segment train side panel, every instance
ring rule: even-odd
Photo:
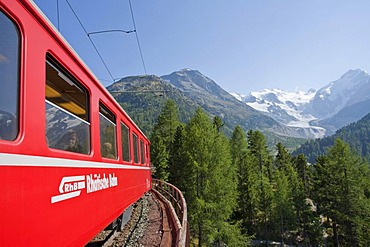
[[[18,28],[20,44],[19,53],[19,79],[18,134],[14,140],[0,140],[0,216],[2,223],[0,227],[0,242],[5,246],[82,246],[122,213],[129,206],[136,201],[151,188],[151,174],[149,164],[149,141],[80,60],[57,33],[29,1],[1,0],[0,9]],[[88,96],[88,115],[87,119],[89,147],[86,153],[78,153],[50,147],[50,141],[46,136],[46,102],[45,90],[48,56],[53,58],[85,88]],[[102,158],[99,106],[103,103],[115,115],[116,158]],[[139,152],[144,152],[143,161],[135,162],[133,158],[135,154],[132,140],[130,140],[130,160],[123,160],[123,145],[120,138],[122,132],[121,123],[128,127],[131,138],[134,133],[145,146],[138,145]]]

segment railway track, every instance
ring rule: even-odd
[[[118,226],[113,229],[103,231],[87,244],[86,247],[119,247],[146,246],[160,246],[163,233],[162,227],[163,215],[162,209],[160,205],[160,201],[152,193],[148,193],[136,203],[133,206],[130,218],[120,231],[117,228]]]
[[[187,210],[186,203],[180,191],[175,187],[168,183],[156,180],[153,185],[153,190],[148,193],[133,205],[129,221],[125,222],[122,228],[119,223],[111,230],[104,230],[89,243],[86,247],[130,247],[141,246],[182,247],[189,246],[189,241],[187,217]]]

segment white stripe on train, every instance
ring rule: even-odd
[[[31,167],[52,167],[75,168],[97,168],[120,169],[148,170],[150,170],[150,167],[146,166],[135,165],[119,164],[106,163],[102,162],[87,161],[68,159],[57,158],[49,157],[37,156],[14,154],[8,154],[0,153],[0,166]]]

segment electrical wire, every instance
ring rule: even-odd
[[[59,0],[57,0],[57,28],[60,33],[60,17],[59,14],[60,16],[59,5]]]
[[[121,30],[117,29],[119,30],[105,30],[101,31],[89,32],[88,35],[95,34],[105,33],[112,32],[122,32],[128,34],[135,32],[137,31],[135,30],[131,30],[127,31],[125,30]]]
[[[92,40],[82,23],[75,12],[68,0],[66,0],[67,3],[75,16],[85,33],[88,37],[95,50],[100,58],[102,62],[109,74],[113,82],[114,82],[114,79],[108,67],[102,57],[100,53]]]
[[[93,41],[90,35],[95,34],[111,32],[123,32],[128,34],[131,33],[135,33],[137,43],[142,63],[145,74],[147,76],[147,72],[143,55],[136,26],[133,9],[132,7],[131,0],[128,0],[129,2],[130,9],[132,21],[133,22],[134,30],[128,30],[130,31],[122,30],[108,30],[92,32],[87,32],[87,31],[79,18],[71,5],[68,0],[66,0],[67,3],[72,12],[78,21],[80,25],[89,39],[91,43],[110,76],[113,82],[115,82],[113,76],[103,58]],[[59,28],[59,5],[58,0],[57,0],[58,22],[58,30]]]
[[[134,16],[133,10],[131,2],[131,0],[128,0],[129,2],[131,14],[132,19],[135,32],[137,42],[141,58],[145,74],[146,76],[147,74],[146,68],[145,64],[142,51],[140,44],[137,30],[135,21]]]

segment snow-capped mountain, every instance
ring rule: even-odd
[[[331,82],[326,86],[322,88],[316,93],[315,97],[311,100],[310,105],[306,110],[306,112],[315,116],[320,119],[324,119],[329,118],[333,116],[343,109],[349,106],[363,101],[370,98],[370,77],[365,71],[360,69],[350,70],[338,79],[338,80]]]
[[[289,92],[278,89],[267,89],[257,92],[252,92],[246,96],[235,94],[232,95],[257,110],[263,112],[277,121],[289,127],[303,128],[308,134],[307,137],[321,137],[332,134],[338,129],[350,123],[358,120],[370,112],[370,76],[364,71],[360,69],[350,70],[337,80],[332,82],[320,89],[316,92],[312,89],[307,92],[298,91],[296,92]]]
[[[304,129],[307,137],[314,138],[324,136],[325,132],[325,129],[318,126],[311,126],[310,122],[318,119],[310,114],[303,113],[308,105],[310,104],[310,100],[314,98],[315,94],[315,90],[312,89],[307,92],[300,91],[294,92],[290,92],[279,89],[266,89],[258,92],[251,92],[249,95],[245,96],[234,94],[234,97],[239,98],[248,105],[259,111],[260,111],[273,118],[277,121],[289,127]]]

